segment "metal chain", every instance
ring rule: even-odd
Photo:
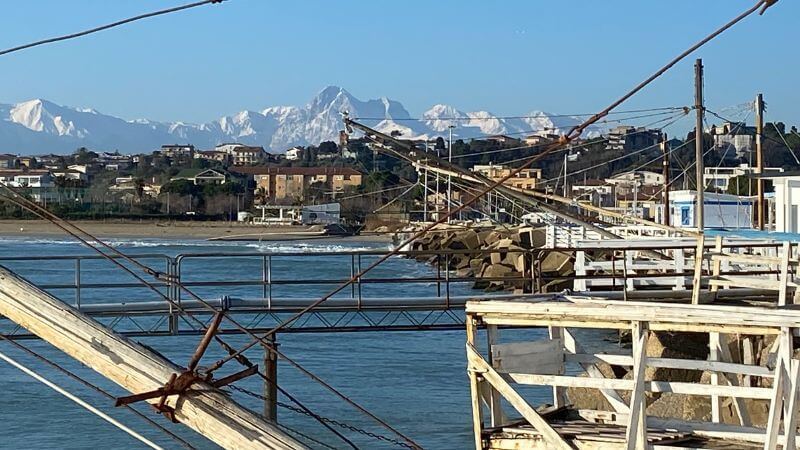
[[[407,443],[368,431],[340,421],[333,419],[317,415],[317,419],[330,424],[374,439],[380,441],[386,442],[403,448],[416,449]],[[249,396],[264,401],[268,399],[264,396],[259,394],[235,385],[229,385],[228,388],[239,392]],[[277,401],[276,405],[299,414],[310,416],[310,414],[303,410],[292,405]]]

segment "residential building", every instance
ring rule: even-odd
[[[0,182],[7,184],[12,187],[31,188],[46,188],[53,187],[53,177],[49,170],[38,170],[4,169],[0,171]]]
[[[649,147],[654,147],[661,141],[663,136],[661,131],[648,129],[643,127],[623,126],[619,126],[612,129],[607,136],[606,150],[621,151],[633,151],[642,150]]]
[[[289,149],[285,152],[285,158],[288,160],[298,160],[302,158],[303,156],[304,149],[301,147],[297,146]]]
[[[73,169],[68,168],[66,169],[57,169],[52,171],[53,178],[62,178],[66,180],[73,180],[83,182],[88,182],[88,177],[85,172],[83,172]]]
[[[270,156],[261,146],[250,146],[238,143],[224,143],[216,146],[214,150],[216,152],[221,152],[230,155],[231,160],[234,165],[252,165],[262,163]]]
[[[220,162],[224,165],[229,165],[232,160],[231,154],[221,151],[212,150],[214,151],[200,151],[194,153],[194,158],[197,159]]]
[[[195,151],[195,147],[193,145],[179,144],[173,144],[169,145],[162,145],[160,151],[162,155],[167,157],[174,158],[190,158],[194,155]]]
[[[195,185],[217,184],[221,185],[227,183],[227,176],[224,172],[212,169],[186,169],[179,172],[175,177],[171,178],[171,181],[184,180],[190,181]]]
[[[42,155],[36,157],[37,162],[43,167],[49,169],[58,169],[63,167],[64,163],[64,157],[61,155],[49,154],[51,155]]]
[[[778,174],[765,175],[763,178],[772,182],[774,189],[774,231],[792,233],[796,233],[800,232],[800,172],[795,171]],[[767,223],[771,222],[767,219]]]
[[[275,167],[262,166],[258,167],[241,167],[233,170],[236,172],[252,176],[255,182],[255,194],[261,192],[269,201],[277,201],[285,199],[303,201],[309,192],[309,188],[314,187],[333,196],[337,193],[342,192],[349,188],[356,188],[361,185],[363,176],[360,172],[350,168],[336,167]]]
[[[117,153],[112,153],[102,152],[95,161],[96,164],[107,170],[112,170],[116,171],[125,170],[132,166],[132,157],[129,155],[124,155]]]
[[[248,146],[238,146],[232,151],[233,164],[238,166],[258,164],[264,162],[267,154],[262,147]]]
[[[537,185],[542,179],[542,170],[538,168],[528,168],[521,170],[514,176],[504,181],[505,185],[511,186],[523,189],[535,189]],[[503,179],[511,174],[512,169],[506,166],[490,164],[490,165],[474,165],[471,171],[479,173],[486,177],[496,181]]]
[[[644,219],[663,223],[663,214],[662,191],[660,186],[649,185],[651,186],[643,186],[632,191],[617,192],[615,199],[615,208],[622,211],[627,214]]]
[[[37,159],[35,157],[31,156],[22,156],[18,158],[19,164],[20,167],[35,168],[37,163]]]
[[[541,131],[536,133],[529,135],[524,138],[524,143],[531,146],[535,145],[539,145],[547,143],[556,141],[560,139],[560,135],[550,133],[546,131]]]
[[[703,213],[704,228],[751,229],[753,223],[752,216],[754,197],[704,192]],[[670,191],[670,224],[677,227],[686,228],[695,228],[696,191],[692,190]]]
[[[729,122],[725,122],[721,126],[712,128],[711,133],[713,137],[715,149],[725,155],[725,159],[748,159],[754,150],[755,128],[746,126],[746,124],[742,122],[733,123]]]
[[[731,179],[741,176],[750,176],[754,174],[756,169],[746,164],[741,164],[736,167],[706,167],[704,170],[703,180],[706,187],[713,187],[723,192],[727,192],[729,188]],[[764,168],[762,172],[764,175],[783,173],[784,168]]]
[[[619,174],[605,180],[609,184],[614,185],[616,193],[624,195],[639,189],[645,186],[663,186],[665,179],[663,174],[649,171],[632,171]]]
[[[571,185],[572,197],[581,200],[589,201],[593,204],[599,206],[614,206],[614,186],[599,179],[587,179]]]
[[[20,164],[19,159],[16,155],[6,154],[0,154],[0,169],[13,169],[18,168]]]
[[[489,141],[495,142],[503,144],[512,144],[516,145],[522,142],[520,139],[512,137],[505,135],[493,135],[484,138],[484,140]]]

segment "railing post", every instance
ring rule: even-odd
[[[75,260],[75,299],[76,309],[81,310],[81,258],[77,257]]]
[[[267,254],[262,257],[262,299],[266,299],[268,295],[268,287],[267,289],[268,281],[268,271]]]
[[[268,290],[267,293],[268,309],[272,309],[272,255],[270,254],[267,258],[267,286]]]
[[[351,254],[350,257],[351,261],[350,274],[350,279],[352,280],[355,276],[356,275],[355,268],[356,267],[355,260],[355,254]],[[356,288],[355,284],[351,282],[350,284],[351,290],[351,299],[355,299],[356,297]]]
[[[362,304],[362,287],[361,283],[362,261],[362,257],[361,253],[358,253],[357,264],[358,277],[357,278],[357,285],[358,283],[357,290],[358,294],[357,303],[358,308],[360,311]]]
[[[450,306],[450,258],[446,256],[445,261],[445,274],[446,280],[445,284],[446,288],[445,301],[445,306],[448,310]]]
[[[180,265],[179,260],[167,257],[167,267],[168,277],[167,294],[171,301],[169,307],[169,332],[173,335],[177,335],[179,331],[179,322],[178,317],[181,312],[175,310],[175,304],[180,305],[181,293],[177,283],[180,283]]]
[[[265,418],[271,421],[277,422],[277,405],[278,393],[277,389],[278,363],[277,355],[269,349],[277,349],[278,345],[275,333],[267,337],[269,344],[262,344],[264,347],[264,369],[267,380],[264,381],[264,414]]]

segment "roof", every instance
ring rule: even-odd
[[[212,169],[183,169],[172,179],[188,179],[195,178],[206,172],[211,172],[214,174],[207,174],[204,176],[214,176],[223,177],[226,175],[219,171]]]
[[[7,169],[0,169],[0,176],[6,177],[11,176],[39,176],[46,175],[50,173],[50,171],[41,169],[37,170],[8,169]]]
[[[575,186],[604,186],[609,184],[604,181],[605,180],[595,179],[588,179],[583,182],[578,182],[573,185]]]
[[[0,160],[15,159],[19,158],[16,155],[8,154],[0,154]]]
[[[361,172],[348,167],[288,167],[266,166],[254,166],[250,167],[242,167],[234,168],[233,171],[243,174],[252,175],[305,175],[309,176],[316,175],[361,175]]]
[[[263,147],[249,146],[238,146],[233,149],[234,154],[235,153],[259,153],[264,152],[264,151]]]

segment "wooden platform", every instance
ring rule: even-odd
[[[626,449],[626,427],[622,425],[589,422],[585,420],[550,420],[549,424],[563,439],[576,449]],[[691,433],[672,429],[648,428],[647,433],[648,446],[654,450],[698,449],[753,450],[761,448],[759,445],[745,442],[734,442],[696,436]],[[535,428],[526,424],[485,429],[482,434],[486,449],[508,450],[529,449],[550,449],[550,445]]]

